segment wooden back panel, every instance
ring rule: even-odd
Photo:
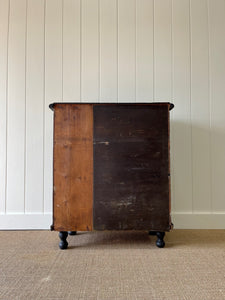
[[[169,166],[169,110],[173,107],[170,103],[148,104],[102,104],[58,103],[50,106],[54,111],[54,161],[53,224],[52,229],[59,231],[115,230],[122,229],[149,230],[166,231],[170,230],[170,199]]]
[[[164,231],[169,229],[169,180],[168,176],[169,170],[168,133],[168,106],[119,105],[113,106],[104,105],[98,106],[94,106],[94,216],[93,221],[95,230],[159,230]]]
[[[54,196],[53,213],[54,217],[53,222],[53,230],[64,231],[68,230],[75,231],[79,230],[83,231],[92,230],[93,226],[92,210],[93,206],[93,111],[92,105],[85,105],[73,104],[69,105],[57,104],[54,107],[54,185],[53,198]]]

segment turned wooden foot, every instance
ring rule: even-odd
[[[67,239],[68,235],[68,232],[66,231],[60,231],[59,234],[60,241],[59,244],[59,248],[62,249],[67,249],[68,245]]]
[[[68,233],[71,237],[72,236],[77,234],[77,231],[68,231]]]
[[[157,239],[156,243],[157,247],[162,248],[165,246],[165,243],[163,239],[165,235],[165,232],[156,232]]]

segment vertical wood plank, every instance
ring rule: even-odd
[[[173,0],[173,9],[172,13],[173,17],[172,23],[173,33],[172,32],[173,40],[173,89],[173,98],[172,100],[175,105],[172,124],[173,128],[173,155],[174,159],[172,163],[174,171],[174,177],[173,179],[175,183],[173,193],[174,198],[173,201],[174,205],[173,210],[179,212],[183,211],[190,212],[192,211],[192,175],[191,138],[190,103],[190,23],[189,16],[190,12],[189,5],[189,0]]]
[[[117,89],[117,71],[118,73],[117,64],[117,0],[101,0],[100,3],[100,23],[99,21],[100,27],[100,87],[100,102],[115,102],[118,100]]]
[[[5,205],[6,195],[5,191],[6,183],[6,169],[7,149],[6,144],[7,146],[7,82],[8,70],[7,72],[8,64],[8,40],[9,8],[9,0],[0,1],[0,46],[1,44],[0,51],[0,108],[1,106],[0,113],[0,133],[1,131],[0,138],[0,214],[5,212],[6,207]]]
[[[93,106],[89,104],[84,105],[80,104],[65,104],[67,105],[56,104],[54,110],[55,110],[54,133],[54,230],[83,231],[92,230],[93,226],[93,139]]]
[[[135,102],[136,98],[136,0],[118,0],[118,102]]]
[[[153,78],[154,72],[153,49],[153,31],[154,21],[153,0],[142,0],[135,2],[137,3],[136,10],[136,14],[137,18],[136,23],[136,92],[137,102],[149,102],[153,101],[153,90],[154,82]]]
[[[172,83],[172,77],[171,48],[171,0],[155,0],[154,3],[154,75],[154,101],[161,102],[166,101],[170,102],[172,93],[171,87]]]
[[[209,92],[209,67],[208,36],[208,21],[207,0],[200,0],[198,1],[191,1],[191,46],[191,108],[192,130],[192,160],[193,196],[193,211],[210,211],[211,207],[210,198],[211,198],[210,163],[210,115]]]
[[[48,106],[51,102],[62,102],[62,0],[46,0],[45,25],[45,103],[44,107],[45,113],[44,129],[45,133],[44,146],[44,212],[52,212],[52,187],[53,185],[52,176],[53,138],[53,115]]]
[[[7,144],[7,204],[6,209],[9,213],[14,212],[19,213],[24,212],[24,187],[25,147],[25,75],[26,39],[26,0],[16,1],[18,0],[10,0],[10,15],[9,36],[8,59],[8,117]]]
[[[25,212],[43,212],[43,135],[44,113],[43,104],[44,106],[44,24],[44,0],[28,0],[27,13],[27,38],[26,61],[26,151],[25,190]]]
[[[81,31],[82,36],[81,45],[81,52],[82,50],[81,59],[81,98],[82,102],[98,102],[99,98],[99,4],[98,0],[82,0],[81,5]]]
[[[209,30],[210,42],[209,46],[210,54],[210,68],[211,114],[211,153],[212,199],[212,212],[225,212],[225,186],[224,182],[225,176],[225,105],[224,97],[225,93],[225,40],[224,36],[225,30],[225,2],[221,0],[215,1],[208,1],[209,17]]]
[[[64,0],[63,3],[63,101],[68,102],[76,102],[80,101],[80,0]]]

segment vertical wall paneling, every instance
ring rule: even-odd
[[[173,39],[173,88],[173,98],[172,100],[175,105],[175,108],[173,112],[173,123],[172,121],[173,129],[173,165],[174,175],[173,179],[175,183],[173,187],[174,191],[173,195],[174,211],[183,211],[192,212],[192,173],[191,150],[191,136],[190,109],[191,105],[190,98],[190,22],[189,18],[190,14],[189,4],[189,0],[173,0],[173,6],[172,10],[173,20],[173,27],[172,25],[173,33],[172,35]]]
[[[44,127],[45,138],[44,141],[44,212],[52,212],[52,173],[53,141],[52,143],[53,135],[53,116],[52,112],[47,106],[52,102],[62,102],[62,0],[46,0],[45,25],[45,99],[44,112],[45,116]]]
[[[118,98],[119,102],[134,102],[136,99],[136,0],[118,0]]]
[[[210,175],[211,171],[210,164],[210,113],[209,90],[209,51],[208,44],[209,46],[208,33],[208,17],[207,0],[201,0],[195,1],[191,0],[190,12],[191,18],[191,109],[192,131],[192,162],[193,202],[193,211],[211,211],[211,184]]]
[[[100,28],[100,50],[100,60],[99,64],[100,68],[100,102],[115,102],[118,100],[117,89],[117,74],[118,70],[117,59],[117,13],[117,0],[100,0],[99,22]]]
[[[224,182],[225,174],[225,1],[221,0],[216,1],[208,1],[209,21],[209,32],[210,42],[209,46],[210,56],[210,82],[211,122],[211,155],[212,197],[212,212],[225,212],[225,186]]]
[[[154,3],[154,71],[155,77],[154,82],[155,100],[156,102],[171,101],[171,95],[172,77],[171,79],[172,71],[172,66],[171,59],[172,55],[171,50],[171,0],[155,0]]]
[[[154,84],[153,82],[154,70],[153,47],[153,31],[154,21],[153,0],[142,0],[136,2],[136,93],[137,101],[142,102],[149,102],[153,101],[153,88]]]
[[[26,72],[26,151],[25,190],[25,212],[43,212],[43,187],[43,129],[44,113],[43,109],[44,101],[43,93],[44,87],[44,21],[44,0],[28,0],[27,5],[27,27]]]
[[[7,212],[12,213],[14,212],[19,213],[24,213],[24,199],[25,169],[25,104],[26,100],[25,89],[25,72],[26,66],[25,62],[26,52],[26,0],[11,0],[10,5],[9,43],[8,48],[8,93],[7,128],[7,203],[6,208]]]
[[[154,91],[154,96],[153,94],[154,101],[158,102],[169,101],[167,102],[173,101],[172,96],[172,1],[168,0],[154,0],[154,34],[153,32],[154,39]],[[174,205],[174,191],[173,187],[175,183],[174,180],[173,164],[171,164],[171,196],[172,210]],[[170,137],[171,143],[170,147],[171,157],[171,161],[173,161],[173,124],[171,121],[170,129]],[[173,111],[170,115],[171,120],[173,119]]]
[[[5,208],[6,193],[5,195],[6,187],[6,168],[7,150],[6,146],[7,142],[7,91],[7,78],[8,70],[7,72],[8,63],[7,54],[8,48],[8,40],[9,8],[9,0],[0,1],[0,46],[0,83],[0,214],[5,213]]]
[[[63,0],[63,101],[68,102],[80,102],[80,4],[81,0]]]
[[[81,3],[81,52],[81,100],[84,102],[94,102],[99,101],[99,0],[82,0]]]
[[[52,203],[53,115],[48,106],[51,102],[127,102],[172,101],[176,105],[171,114],[171,142],[172,216],[175,228],[224,228],[225,212],[225,100],[225,0],[29,0],[0,0],[0,215],[0,229],[10,229],[49,228],[51,221]]]

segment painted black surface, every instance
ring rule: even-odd
[[[63,250],[66,249],[67,249],[68,245],[67,239],[68,235],[68,232],[66,231],[60,231],[59,234],[60,241],[59,244],[59,248]]]
[[[165,232],[156,232],[157,239],[156,244],[156,246],[160,248],[164,248],[165,244],[164,240]]]
[[[168,176],[169,172],[168,151],[168,106],[164,105],[145,106],[116,104],[116,106],[100,105],[94,105],[93,109],[94,119],[94,188],[93,226],[95,230],[147,230],[166,231],[170,229],[169,219],[169,181]]]

